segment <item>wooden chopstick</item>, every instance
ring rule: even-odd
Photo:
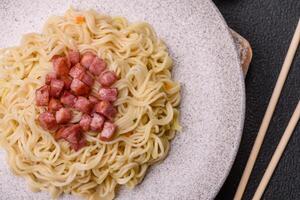
[[[254,144],[249,157],[241,179],[233,200],[240,200],[242,197],[250,176],[255,162],[263,141],[271,119],[273,114],[280,95],[287,76],[296,51],[299,44],[300,36],[300,19],[299,21],[290,45],[285,59],[277,81],[272,95],[265,114]]]
[[[300,116],[300,100],[293,114],[285,131],[276,149],[268,166],[260,183],[258,187],[252,200],[259,200],[264,192],[265,189],[280,159],[291,136],[296,125],[299,120]]]

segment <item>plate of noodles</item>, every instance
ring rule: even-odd
[[[244,83],[237,52],[227,26],[219,12],[210,0],[180,0],[152,1],[141,0],[41,1],[5,1],[0,2],[1,33],[0,46],[0,185],[1,199],[67,199],[111,200],[113,199],[138,200],[158,199],[162,200],[213,199],[222,185],[230,169],[236,154],[242,131],[245,108]]]

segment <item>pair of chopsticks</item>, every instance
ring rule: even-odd
[[[300,18],[298,24],[293,37],[285,59],[281,70],[268,106],[261,125],[255,141],[254,145],[252,149],[241,179],[238,188],[234,197],[234,200],[240,200],[242,197],[250,176],[256,160],[267,130],[274,111],[283,87],[295,54],[299,44],[300,38]],[[259,200],[263,194],[268,183],[277,165],[288,142],[300,117],[300,101],[299,101],[295,110],[283,135],[275,151],[269,164],[259,185],[254,195],[253,200]]]

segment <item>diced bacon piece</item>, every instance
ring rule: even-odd
[[[59,109],[63,107],[63,106],[59,100],[52,98],[51,98],[48,105],[48,110],[51,112],[55,112],[59,110]]]
[[[63,138],[67,137],[68,134],[69,133],[64,130],[68,127],[61,127],[55,134],[54,136],[55,140],[63,139]]]
[[[55,119],[56,117],[56,122],[59,124],[63,124],[69,122],[71,120],[72,116],[71,110],[70,110],[66,108],[62,108],[60,109],[56,112]]]
[[[62,80],[54,79],[53,79],[50,84],[50,96],[53,97],[59,97],[64,87],[64,82]]]
[[[105,119],[103,116],[96,113],[94,113],[90,124],[90,129],[94,131],[101,131],[104,123]]]
[[[53,79],[57,79],[57,77],[56,73],[52,72],[51,72],[47,74],[45,80],[45,84],[50,85],[50,84]]]
[[[76,100],[76,96],[67,91],[66,90],[62,96],[61,96],[60,100],[63,104],[67,106],[72,107],[74,106]]]
[[[85,83],[86,85],[91,86],[92,86],[94,82],[94,78],[87,73],[82,73],[79,77],[78,79]]]
[[[61,128],[55,135],[55,138],[56,140],[63,139],[69,142],[71,147],[72,148],[76,151],[78,151],[78,150],[86,145],[86,141],[83,134],[82,133],[81,128],[79,124],[74,124],[76,125],[69,125],[71,126]]]
[[[86,146],[86,141],[85,137],[81,136],[83,137],[78,141],[80,142],[73,144],[72,142],[71,144],[72,150],[73,148],[76,152],[77,151]]]
[[[80,52],[76,50],[69,50],[68,53],[68,58],[72,66],[73,66],[80,62]]]
[[[100,140],[105,141],[110,141],[112,139],[116,129],[116,125],[113,123],[106,121],[104,124],[102,132],[100,134]]]
[[[102,73],[98,78],[99,83],[103,86],[105,87],[109,87],[117,81],[117,77],[115,73],[111,71],[106,71]]]
[[[55,118],[53,114],[49,112],[43,112],[45,113],[41,113],[38,118],[39,122],[39,123],[41,126],[42,127],[46,130],[50,130],[51,131],[56,129],[57,128],[57,124]]]
[[[99,91],[99,95],[101,100],[113,102],[117,100],[117,98],[118,92],[116,88],[100,88]]]
[[[85,95],[89,93],[91,88],[83,82],[78,79],[73,79],[70,87],[71,89],[74,93],[74,94],[79,95]]]
[[[84,113],[90,113],[93,107],[93,104],[86,98],[82,96],[79,96],[75,103],[74,107],[78,110]]]
[[[85,72],[87,70],[79,63],[77,64],[73,67],[71,69],[69,73],[71,77],[75,78],[79,78],[81,74]]]
[[[49,101],[49,96],[50,90],[49,86],[45,85],[36,90],[36,105],[39,106],[47,106]]]
[[[117,112],[116,108],[109,102],[107,101],[102,101],[98,103],[97,103],[94,108],[95,112],[99,113],[111,120],[114,118]]]
[[[82,136],[82,135],[81,131],[78,131],[78,132],[74,130],[75,131],[73,131],[65,138],[64,139],[70,143],[71,147],[74,145],[77,145],[80,140]],[[65,130],[66,131],[68,128]]]
[[[51,58],[51,62],[52,62],[56,59],[62,56],[58,55],[55,55]]]
[[[67,140],[67,141],[72,143],[76,143],[78,142],[77,137],[70,137],[68,141],[67,138],[71,135],[76,136],[80,135],[81,131],[81,129],[80,125],[76,124],[75,125],[71,125],[66,127],[63,127],[58,130],[55,135],[55,139],[58,140],[63,139]]]
[[[84,53],[82,57],[80,62],[82,66],[83,66],[88,69],[89,69],[89,68],[93,61],[95,57],[95,55],[93,53],[89,52],[85,53]]]
[[[60,78],[64,83],[64,88],[68,90],[69,90],[72,82],[72,78],[69,76],[61,76]]]
[[[99,101],[99,99],[94,96],[90,95],[89,98],[90,102],[94,104],[97,104]]]
[[[96,57],[95,57],[93,61],[89,67],[89,71],[93,74],[97,76],[101,74],[106,68],[106,64],[104,60],[100,58]]]
[[[82,129],[82,130],[87,131],[91,130],[90,129],[90,126],[92,119],[90,115],[86,114],[84,114],[81,118],[80,122],[79,123]]]
[[[68,61],[66,57],[58,56],[52,59],[54,71],[56,72],[56,74],[61,76],[68,75],[70,69]]]

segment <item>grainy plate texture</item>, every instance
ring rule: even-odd
[[[217,9],[210,0],[125,0],[60,1],[62,0],[43,1],[19,0],[21,1],[0,0],[0,31],[1,35],[0,47],[4,47],[18,44],[22,34],[35,31],[41,31],[43,23],[50,15],[63,14],[69,6],[79,9],[87,9],[92,8],[106,14],[124,16],[132,22],[141,21],[147,21],[153,26],[157,33],[167,44],[175,62],[173,72],[174,78],[182,84],[181,122],[184,130],[176,137],[172,143],[169,155],[165,161],[152,167],[142,183],[133,190],[120,189],[117,199],[128,200],[146,200],[150,199],[171,200],[184,200],[213,199],[227,176],[237,151],[243,127],[245,98],[243,79],[236,50],[226,24]],[[28,191],[23,179],[12,175],[8,169],[5,160],[5,153],[0,150],[0,200],[16,200],[27,199],[36,200],[49,199],[49,195],[45,193],[33,193]],[[61,199],[80,199],[66,195]]]

